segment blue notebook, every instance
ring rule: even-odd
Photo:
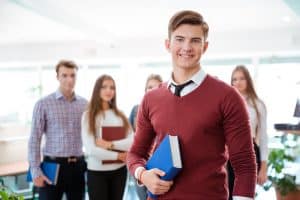
[[[49,162],[45,162],[45,161],[41,163],[41,168],[44,174],[52,183],[52,185],[56,185],[58,179],[59,169],[60,165],[57,163]],[[32,178],[31,173],[29,168],[27,175],[27,180],[28,182],[32,182]]]
[[[167,134],[153,154],[147,162],[146,167],[147,170],[155,168],[157,168],[165,172],[165,176],[161,177],[161,179],[166,180],[173,180],[174,178],[179,172],[182,168],[182,164],[179,145],[179,141],[178,136],[172,136]],[[154,199],[158,197],[148,191],[148,196]]]

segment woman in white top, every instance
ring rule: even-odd
[[[92,200],[122,200],[126,181],[127,171],[125,164],[126,157],[126,153],[131,145],[133,139],[129,123],[125,115],[117,108],[116,99],[116,90],[115,83],[112,77],[108,75],[102,75],[97,80],[94,87],[91,100],[90,101],[87,110],[83,115],[82,120],[82,137],[86,158],[88,171],[87,174],[87,180],[89,199]],[[124,139],[109,141],[102,139],[102,131],[104,127],[123,127],[126,131],[126,136]],[[114,162],[105,163],[104,162],[109,160]]]
[[[233,70],[231,78],[231,85],[235,87],[245,99],[248,109],[250,121],[251,134],[253,138],[257,162],[258,166],[257,165],[258,172],[257,179],[257,183],[262,186],[267,180],[267,169],[268,149],[267,142],[268,144],[268,139],[266,127],[266,120],[267,114],[265,105],[261,99],[259,99],[255,91],[252,79],[249,72],[245,66],[239,65]],[[229,171],[229,186],[233,186],[234,180],[234,175],[233,178]],[[232,190],[230,187],[230,194],[232,194]]]

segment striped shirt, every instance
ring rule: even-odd
[[[66,100],[62,93],[58,89],[57,91],[43,98],[36,103],[33,112],[31,132],[29,143],[29,163],[31,167],[31,172],[34,179],[42,174],[40,167],[41,154],[40,151],[42,137],[44,133],[45,144],[43,146],[43,155],[60,157],[79,156],[83,156],[81,134],[81,116],[88,102],[82,97],[75,95],[71,101]]]

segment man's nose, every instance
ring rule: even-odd
[[[190,51],[192,48],[192,46],[190,42],[189,41],[185,41],[183,44],[183,49],[186,51]]]

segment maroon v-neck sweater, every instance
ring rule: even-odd
[[[132,175],[137,167],[145,165],[153,139],[157,137],[158,144],[163,139],[166,133],[179,136],[183,167],[178,176],[174,179],[174,183],[171,188],[166,194],[159,196],[159,199],[219,200],[227,200],[228,193],[227,190],[226,163],[229,153],[231,162],[235,171],[235,181],[234,196],[254,197],[256,178],[256,167],[252,141],[250,131],[249,120],[245,104],[241,97],[236,90],[219,80],[207,75],[201,85],[190,93],[182,97],[177,97],[168,90],[166,84],[162,84],[159,88],[149,92],[146,94],[139,109],[137,121],[137,127],[134,142],[127,156],[127,162]]]

